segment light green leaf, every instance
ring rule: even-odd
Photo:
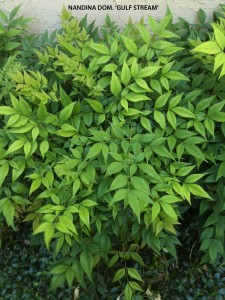
[[[98,203],[94,201],[89,199],[86,199],[82,201],[81,204],[82,205],[86,207],[91,207],[99,205],[98,204]]]
[[[161,178],[155,170],[153,166],[149,164],[145,163],[141,163],[137,165],[139,166],[138,167],[146,174],[155,179],[159,182],[162,182],[162,179]]]
[[[77,192],[80,188],[81,184],[80,180],[78,178],[74,180],[76,181],[73,182],[73,196],[75,196]]]
[[[60,113],[59,118],[61,124],[65,123],[70,117],[72,113],[75,103],[73,102],[71,103],[62,109]]]
[[[161,85],[159,81],[155,79],[151,79],[150,84],[151,88],[156,91],[161,95],[162,93],[162,89]]]
[[[117,39],[114,39],[113,43],[111,45],[110,50],[112,55],[115,55],[117,53],[118,49],[118,43]]]
[[[168,92],[158,97],[155,102],[155,106],[154,108],[156,109],[161,108],[165,106],[168,100],[171,93],[172,92]]]
[[[58,265],[54,267],[50,272],[50,273],[54,275],[58,275],[63,274],[67,271],[68,267],[67,265]]]
[[[39,105],[38,109],[37,110],[37,115],[38,119],[42,121],[48,117],[49,117],[49,113],[48,113],[45,105],[42,101]]]
[[[214,74],[218,68],[222,65],[224,65],[225,61],[225,53],[223,52],[221,52],[215,55],[214,67],[213,72]]]
[[[102,150],[102,145],[101,143],[97,143],[95,144],[90,148],[86,157],[85,160],[87,160],[96,156],[100,154]]]
[[[70,52],[72,54],[76,56],[79,56],[80,54],[80,49],[75,47],[70,43],[64,41],[60,41],[60,45]]]
[[[44,158],[45,154],[48,152],[49,148],[49,142],[46,140],[45,140],[41,142],[40,146],[40,150],[42,158]]]
[[[77,206],[79,205],[71,205],[73,206],[68,206],[67,209],[69,212],[74,213],[79,213],[79,210]]]
[[[127,113],[129,108],[128,105],[128,101],[126,99],[122,98],[121,100],[121,104],[123,108],[124,108]]]
[[[73,222],[68,216],[64,215],[60,216],[59,217],[59,223],[61,223],[65,225],[69,231],[74,232],[72,233],[77,234],[77,231],[74,224],[73,223]]]
[[[5,203],[3,205],[2,212],[8,226],[10,226],[14,227],[14,223],[13,219],[14,219],[15,210],[14,206],[10,200],[11,199],[7,199]]]
[[[202,187],[198,185],[193,183],[189,184],[186,183],[186,185],[191,194],[192,194],[199,197],[204,198],[211,199],[211,198],[207,192],[203,190],[203,188]]]
[[[17,112],[14,108],[7,106],[0,106],[0,114],[3,115],[12,115],[17,113]]]
[[[134,261],[138,262],[141,266],[145,266],[145,264],[143,260],[139,254],[135,252],[131,252],[131,257],[132,257]]]
[[[170,110],[168,110],[167,113],[167,119],[170,124],[175,131],[176,129],[176,117],[174,113]]]
[[[128,191],[127,189],[121,189],[117,190],[113,197],[113,198],[110,203],[109,206],[110,206],[119,201],[124,200],[126,199]]]
[[[221,177],[225,177],[225,161],[223,161],[220,165],[218,171],[216,179],[218,181]]]
[[[138,283],[133,281],[130,281],[128,282],[131,288],[138,291],[143,292],[143,290]]]
[[[182,107],[175,107],[170,109],[176,114],[182,117],[187,118],[195,118],[195,116],[189,109]]]
[[[106,65],[106,67],[105,65],[101,71],[102,72],[113,72],[119,67],[117,65],[113,63],[110,63]]]
[[[225,113],[223,112],[218,112],[214,114],[212,114],[211,113],[210,118],[215,121],[218,122],[225,122]]]
[[[160,68],[160,66],[151,66],[143,68],[136,74],[135,78],[143,78],[152,76],[153,74],[157,72]]]
[[[133,278],[139,281],[143,282],[143,281],[140,275],[136,269],[132,268],[128,268],[127,271],[128,269],[128,275]]]
[[[149,100],[149,96],[148,98],[146,95],[134,93],[132,92],[130,93],[128,93],[124,98],[129,101],[133,102],[137,102]]]
[[[163,75],[160,79],[160,82],[163,87],[164,87],[168,92],[170,88],[168,79],[164,76]]]
[[[9,165],[7,162],[3,164],[0,168],[0,187],[1,187],[3,183],[9,172]]]
[[[20,98],[19,103],[20,107],[20,111],[22,115],[29,117],[32,115],[32,110],[29,104],[21,97]]]
[[[103,56],[99,57],[96,61],[96,64],[99,65],[107,63],[111,58],[111,56]]]
[[[112,162],[108,167],[106,172],[106,176],[107,176],[121,172],[121,171],[123,168],[123,163],[121,162]]]
[[[189,78],[184,75],[180,72],[176,71],[170,71],[163,76],[167,77],[169,79],[174,80],[189,81]]]
[[[112,72],[111,82],[110,85],[110,89],[112,93],[115,97],[118,97],[120,93],[122,88],[121,85],[121,84],[118,78],[115,74],[116,73]]]
[[[225,37],[224,32],[222,32],[218,25],[216,23],[212,23],[212,26],[214,31],[216,42],[219,46],[221,50],[224,50],[225,46]]]
[[[137,196],[135,192],[133,190],[129,190],[128,193],[128,197],[127,195],[128,201],[128,202],[134,214],[137,218],[140,224],[140,215],[141,211],[140,206],[140,201]]]
[[[125,276],[125,268],[121,268],[123,269],[119,269],[116,273],[112,281],[113,282],[119,281],[121,279]]]
[[[27,142],[24,144],[24,150],[25,158],[28,158],[30,151],[32,147],[30,142],[29,141],[25,141]]]
[[[18,140],[14,142],[13,142],[8,149],[6,153],[7,154],[15,152],[24,146],[24,145],[26,141],[24,140]]]
[[[221,72],[219,78],[219,79],[223,76],[225,75],[225,62],[222,67]]]
[[[209,118],[206,118],[204,122],[204,124],[206,128],[213,137],[214,137],[215,124],[213,120]]]
[[[181,94],[179,94],[172,98],[169,103],[169,107],[170,109],[176,107],[180,101],[183,95],[183,93]]]
[[[152,44],[152,46],[153,48],[161,50],[171,47],[175,46],[176,45],[172,43],[167,41],[162,40],[158,40],[156,41]]]
[[[101,103],[98,101],[89,99],[85,99],[90,105],[93,109],[95,111],[99,113],[103,113],[104,111],[104,109],[102,103]]]
[[[193,174],[189,175],[185,180],[185,183],[193,183],[197,181],[202,178],[202,177],[206,175],[207,174]]]
[[[172,16],[173,15],[169,14],[167,15],[160,20],[159,24],[160,32],[162,31],[160,30],[164,30],[172,21]]]
[[[196,166],[185,166],[187,167],[183,167],[179,169],[176,173],[176,176],[185,176],[189,174],[195,167]]]
[[[131,67],[131,75],[135,78],[138,72],[139,68],[137,62],[137,61],[138,60],[134,59],[132,64]]]
[[[161,201],[169,204],[174,203],[180,202],[181,200],[181,199],[173,195],[165,195],[160,198],[160,203]]]
[[[160,31],[158,35],[159,37],[167,39],[170,38],[180,38],[180,37],[171,31],[167,30],[162,30],[164,31]]]
[[[90,229],[90,224],[89,217],[90,219],[89,211],[86,207],[81,205],[79,209],[79,215],[82,222]]]
[[[3,45],[2,50],[5,51],[10,51],[14,50],[14,49],[19,47],[20,45],[21,47],[21,43],[15,42],[8,42],[4,44]]]
[[[154,32],[152,33],[158,33],[159,29],[159,25],[153,17],[149,16],[148,17],[148,21],[150,29]]]
[[[42,181],[41,178],[37,178],[39,179],[35,179],[32,183],[30,188],[29,195],[30,195],[36,190],[40,187]]]
[[[120,174],[116,176],[111,185],[109,190],[111,191],[113,190],[120,189],[127,185],[128,181],[128,179],[126,175]]]
[[[148,31],[146,27],[140,24],[137,24],[137,27],[142,38],[145,43],[148,44],[150,42],[151,38],[150,32],[149,29]]]
[[[140,118],[141,122],[141,124],[145,129],[151,133],[152,131],[150,120],[145,117],[141,116],[141,120]]]
[[[44,232],[44,233],[49,231],[53,231],[51,230],[54,229],[54,224],[53,224],[50,222],[44,222],[40,224],[34,231],[34,235],[36,235],[36,234]],[[50,239],[46,238],[48,239],[48,245],[50,241]]]
[[[88,45],[90,46],[90,47],[97,52],[101,54],[110,55],[110,50],[106,45],[102,44],[93,43]]]
[[[206,138],[206,134],[204,125],[202,125],[204,124],[198,121],[195,121],[194,123],[194,127],[197,132],[201,134],[204,138]]]
[[[55,227],[59,232],[64,233],[69,235],[73,235],[71,233],[65,224],[61,222],[58,222],[54,223]]]
[[[70,105],[72,101],[71,99],[63,89],[60,85],[60,99],[62,103],[63,107],[65,107],[69,105],[69,103]]]
[[[133,293],[131,288],[129,284],[130,283],[128,283],[125,288],[124,295],[125,293],[125,299],[128,300],[132,300],[132,297]]]
[[[166,122],[164,114],[160,111],[154,110],[154,119],[165,132],[166,129]]]
[[[130,179],[132,184],[134,188],[134,189],[142,191],[146,193],[146,194],[150,194],[150,191],[149,186],[145,179],[142,178],[137,176],[131,176]]]
[[[173,206],[169,204],[164,202],[162,202],[160,203],[162,208],[166,214],[170,217],[175,220],[177,220],[177,216],[176,212],[175,212],[173,207],[171,207]]]
[[[152,91],[149,87],[145,80],[139,78],[135,78],[137,79],[135,80],[137,85],[142,89],[150,92],[151,91]]]
[[[54,225],[51,223],[49,223],[49,226],[48,231],[47,229],[44,233],[44,238],[45,244],[47,249],[49,250],[50,244],[51,241],[54,236],[55,230]]]
[[[126,47],[128,51],[136,56],[137,56],[138,52],[138,48],[136,44],[129,38],[125,36],[122,36],[122,38]]]
[[[121,80],[122,82],[125,86],[130,82],[131,78],[131,73],[129,68],[126,63],[125,61],[122,68],[121,76]]]
[[[158,201],[154,202],[154,203],[152,207],[152,222],[156,219],[160,212],[160,205]]]
[[[33,141],[37,141],[36,140],[38,136],[40,131],[38,127],[34,127],[32,130],[32,137]]]
[[[205,42],[199,45],[192,50],[194,52],[200,52],[206,54],[216,54],[220,52],[221,52],[221,50],[217,43],[212,41],[208,41],[206,42]]]
[[[128,108],[128,111],[123,110],[122,113],[124,116],[132,116],[141,114],[141,111],[136,109],[130,108]]]
[[[156,224],[155,229],[155,234],[156,236],[163,230],[164,226],[164,224],[162,220],[160,222],[159,220]]]

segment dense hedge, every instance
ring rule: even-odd
[[[118,297],[126,299],[143,299],[151,294],[148,276],[156,258],[171,255],[177,260],[177,248],[184,246],[183,236],[188,224],[192,223],[194,243],[190,248],[197,247],[204,255],[201,262],[219,265],[224,257],[224,175],[224,142],[225,131],[224,120],[225,29],[224,6],[221,13],[216,15],[213,24],[205,23],[204,11],[199,11],[199,23],[191,27],[183,18],[173,25],[171,11],[159,23],[149,16],[148,26],[143,19],[135,25],[131,20],[122,31],[108,17],[99,34],[93,23],[88,26],[86,17],[80,23],[64,8],[62,12],[62,28],[49,37],[47,33],[40,37],[24,37],[27,20],[15,17],[19,8],[14,9],[9,16],[1,11],[0,36],[0,53],[1,57],[0,82],[1,87],[0,128],[0,203],[1,233],[9,232],[9,227],[17,230],[25,227],[24,222],[32,223],[35,242],[40,244],[43,239],[53,261],[51,285],[53,289],[66,283],[72,287],[80,287],[82,299],[108,299]],[[35,48],[32,53],[30,45]]]
[[[181,239],[183,247],[178,252],[179,259],[175,260],[167,255],[152,259],[146,252],[145,258],[149,261],[149,268],[145,270],[143,277],[149,280],[149,286],[152,296],[145,299],[155,299],[154,295],[160,294],[162,299],[174,299],[178,300],[195,299],[212,299],[223,300],[225,293],[224,285],[225,281],[225,266],[222,264],[214,268],[208,265],[200,265],[197,256],[197,249],[192,249],[190,260],[190,253],[193,242],[193,229],[189,228]],[[1,258],[0,263],[0,268],[2,271],[0,278],[0,299],[9,300],[28,300],[33,299],[38,300],[73,299],[74,291],[75,287],[68,288],[65,285],[53,291],[48,290],[50,283],[50,276],[49,272],[52,262],[52,258],[51,253],[47,251],[45,247],[34,243],[30,243],[30,237],[23,228],[23,232],[13,232],[3,239],[4,245],[0,251]],[[105,291],[104,296],[98,296],[99,299],[115,299],[120,287],[119,282],[113,289],[109,283],[104,287]],[[90,295],[87,291],[80,289],[80,298],[88,300]],[[182,277],[178,275],[182,273]]]

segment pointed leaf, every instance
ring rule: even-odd
[[[138,52],[138,48],[136,44],[129,38],[125,36],[122,36],[122,38],[126,47],[128,51],[136,56]]]
[[[81,253],[80,258],[80,262],[83,269],[85,273],[86,273],[90,280],[92,280],[92,271],[94,263],[93,256],[91,252],[86,249]]]
[[[115,74],[116,73],[112,72],[111,83],[110,82],[110,87],[112,94],[116,97],[118,97],[119,93],[120,94],[122,87],[121,89],[121,84],[118,78]]]
[[[199,52],[207,54],[216,54],[220,52],[221,52],[221,50],[217,43],[212,41],[208,41],[206,42],[205,42],[196,47],[191,51],[195,52]]]
[[[111,191],[116,189],[120,189],[127,185],[128,181],[128,177],[126,175],[120,174],[118,175],[117,175],[115,179],[113,181],[111,185],[109,190]]]

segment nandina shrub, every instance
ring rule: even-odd
[[[26,18],[22,16],[17,17],[17,14],[19,10],[20,6],[16,6],[8,15],[2,10],[0,10],[0,56],[1,60],[0,65],[1,66],[4,61],[4,59],[9,57],[11,55],[15,55],[19,53],[21,49],[22,44],[22,40],[27,30],[30,19]]]
[[[124,290],[124,299],[131,299],[135,293],[141,297],[149,285],[142,275],[146,262],[145,255],[159,255],[164,252],[176,257],[180,224],[184,223],[186,214],[192,204],[195,209],[201,205],[200,214],[215,209],[221,209],[217,216],[222,227],[224,204],[221,194],[223,175],[214,175],[223,152],[218,156],[223,138],[223,123],[225,119],[223,95],[221,90],[223,79],[217,84],[218,73],[212,76],[211,69],[190,53],[193,41],[188,46],[180,33],[180,23],[173,26],[171,13],[158,22],[150,17],[146,26],[143,20],[136,24],[130,22],[121,32],[109,29],[116,24],[109,23],[102,30],[102,37],[98,36],[92,26],[88,31],[64,9],[62,13],[62,28],[55,45],[47,47],[44,52],[36,51],[39,61],[39,70],[12,70],[10,75],[16,86],[0,105],[1,118],[0,143],[1,148],[0,173],[1,197],[0,210],[8,226],[22,226],[21,221],[33,223],[34,235],[44,239],[47,248],[52,252],[57,262],[52,270],[52,287],[56,288],[66,281],[71,286],[78,285],[87,290],[88,299],[95,299],[100,294],[108,296],[106,285],[113,288],[114,282],[120,281],[121,285],[116,291],[119,297]],[[224,231],[215,227],[203,241],[202,250],[207,252],[206,257],[216,264],[223,254],[223,241]],[[199,224],[200,232],[204,224],[204,216]]]

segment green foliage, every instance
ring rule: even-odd
[[[199,265],[197,249],[193,244],[196,237],[193,233],[194,226],[188,225],[181,239],[183,248],[179,250],[179,259],[178,261],[167,256],[152,257],[147,253],[143,253],[146,267],[142,269],[143,279],[149,283],[145,290],[146,299],[155,299],[159,293],[162,300],[172,298],[177,300],[184,299],[223,299],[225,291],[224,290],[225,270],[224,265],[220,265],[215,268],[208,265]],[[40,300],[61,298],[72,299],[74,294],[78,292],[77,285],[75,281],[71,288],[66,287],[65,285],[53,291],[49,291],[50,280],[51,280],[49,272],[53,259],[51,253],[46,250],[44,246],[34,241],[30,244],[29,228],[23,228],[23,231],[4,232],[3,242],[3,246],[0,250],[1,259],[0,264],[1,273],[0,280],[0,298],[14,300],[22,299],[29,300],[33,298]],[[110,272],[105,269],[104,276],[107,286],[104,284],[100,274],[98,274],[98,290],[102,292],[97,295],[100,300],[108,299],[112,300],[116,298],[121,289],[119,281],[111,283],[111,279]],[[89,283],[86,291],[79,288],[79,299],[84,300],[90,299],[93,291],[93,283]],[[131,285],[134,286],[134,282],[130,281]],[[182,272],[182,276],[177,275]]]
[[[26,19],[23,17],[17,17],[17,14],[19,10],[20,6],[16,6],[11,12],[8,16],[3,10],[0,10],[0,56],[1,62],[2,64],[2,59],[10,56],[10,55],[18,53],[18,51],[21,47],[22,43],[22,38],[24,35],[27,28],[27,24],[30,20],[31,19]]]
[[[217,265],[224,256],[224,148],[222,144],[225,135],[224,88],[224,76],[218,81],[218,68],[213,70],[214,61],[209,54],[222,54],[224,22],[221,18],[219,25],[213,22],[214,36],[207,42],[207,32],[201,28],[210,29],[201,10],[199,14],[200,24],[191,28],[183,19],[173,25],[170,11],[162,20],[157,22],[149,16],[147,26],[143,19],[137,24],[130,22],[121,32],[114,30],[116,26],[108,16],[100,37],[93,23],[88,26],[86,16],[80,23],[64,8],[62,12],[62,27],[55,40],[55,33],[51,36],[45,35],[36,40],[31,38],[27,39],[27,43],[34,41],[36,57],[28,52],[16,58],[10,57],[3,68],[12,82],[1,94],[0,117],[0,209],[3,231],[6,225],[17,229],[22,221],[32,223],[34,236],[39,242],[43,239],[48,250],[52,252],[55,262],[51,270],[52,278],[51,288],[56,288],[67,282],[68,286],[78,285],[88,293],[88,299],[96,299],[98,294],[107,295],[105,286],[120,283],[120,287],[115,292],[127,299],[143,299],[148,283],[144,276],[145,254],[160,255],[168,253],[177,259],[177,248],[180,244],[181,226],[190,211],[194,211],[193,221],[198,231],[200,250],[204,252],[203,261]],[[208,56],[191,55],[198,51],[204,52]],[[41,38],[46,42],[46,48],[40,46]],[[30,57],[25,68],[19,61],[26,65],[26,57]],[[111,278],[103,275],[110,270]],[[31,63],[36,59],[37,67]],[[200,46],[200,38],[205,42]]]
[[[219,69],[220,69],[220,73],[219,78],[220,78],[225,75],[225,55],[224,51],[225,45],[225,22],[224,18],[220,18],[219,21],[215,22],[212,23],[213,33],[210,37],[210,40],[202,43],[199,41],[197,46],[193,49],[193,53],[199,52],[205,55],[213,55],[213,62],[214,66],[213,69],[213,73],[214,73]],[[205,59],[208,59],[208,63],[209,65],[212,61],[210,56],[209,56]],[[204,64],[207,61],[203,61]]]
[[[50,283],[50,279],[49,270],[52,259],[51,255],[44,246],[32,244],[29,242],[30,238],[28,234],[24,232],[29,228],[23,228],[23,232],[17,231],[13,232],[9,231],[4,231],[3,246],[0,250],[1,259],[0,264],[1,273],[0,280],[0,299],[11,300],[16,300],[21,299],[28,300],[32,298],[38,300],[55,299],[58,297],[64,298],[66,295],[68,298],[73,295],[73,291],[64,286],[63,288],[53,292],[46,292]]]

